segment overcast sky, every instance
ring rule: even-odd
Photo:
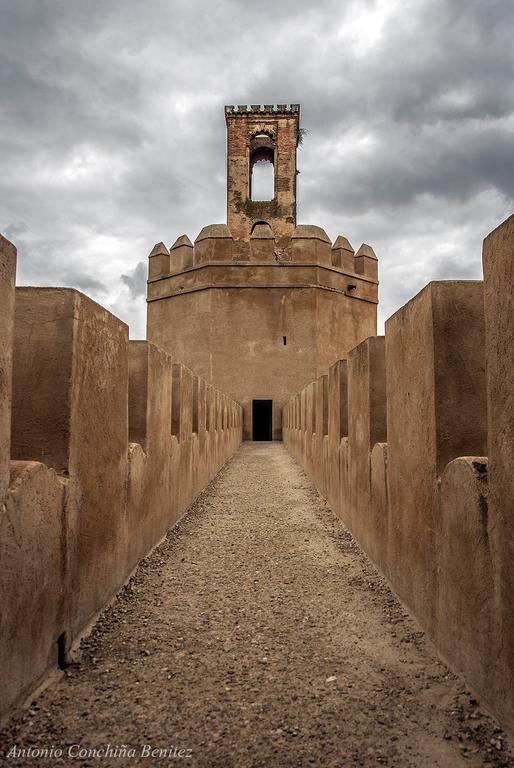
[[[481,277],[481,244],[484,236],[514,210],[514,0],[317,0],[202,0],[0,0],[0,230],[18,246],[18,284],[76,286],[129,322],[132,338],[144,337],[146,258],[154,243],[163,240],[168,246],[183,232],[193,240],[205,224],[225,221],[225,141],[224,104],[299,102],[306,138],[299,154],[299,222],[322,226],[333,240],[339,234],[347,236],[356,250],[363,240],[373,246],[380,261],[381,296],[380,315],[382,321],[431,279]]]

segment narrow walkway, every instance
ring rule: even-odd
[[[83,642],[82,661],[42,694],[25,715],[0,736],[0,749],[81,746],[82,750],[126,745],[136,751],[137,757],[76,757],[77,749],[60,759],[10,758],[5,765],[160,766],[175,764],[213,768],[333,766],[396,766],[407,767],[512,766],[500,734],[459,682],[434,656],[417,627],[405,614],[384,583],[281,444],[245,444],[159,549],[143,562],[134,578],[99,622],[92,636]],[[144,745],[170,750],[172,757],[144,757]],[[193,750],[190,757],[172,752],[173,748]]]

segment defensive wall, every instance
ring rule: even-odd
[[[32,692],[53,668],[67,664],[72,646],[128,578],[140,560],[157,544],[241,443],[242,411],[238,404],[156,346],[146,341],[128,341],[128,326],[77,290],[58,288],[15,288],[16,248],[0,236],[0,665],[4,673],[0,698],[0,717]]]
[[[507,729],[514,730],[514,605],[513,596],[514,550],[514,372],[514,215],[485,238],[483,253],[484,281],[450,281],[430,283],[386,322],[385,337],[369,337],[288,402],[283,414],[285,444],[393,587],[451,667],[462,675],[481,701]]]

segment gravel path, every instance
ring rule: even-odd
[[[461,683],[437,658],[376,571],[280,443],[243,445],[164,543],[149,556],[82,645],[82,659],[0,735],[0,756],[16,745],[23,748],[64,750],[63,757],[10,757],[5,765],[150,766],[182,765],[208,767],[398,766],[404,768],[475,766],[514,766],[502,734]],[[110,744],[119,756],[77,757],[78,747],[104,749]],[[169,751],[168,756],[148,756],[144,746]],[[123,755],[122,744],[136,753]]]

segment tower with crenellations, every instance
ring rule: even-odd
[[[192,243],[187,235],[180,235],[169,248],[161,241],[150,252],[147,297],[147,337],[238,401],[244,408],[244,438],[249,439],[281,439],[281,410],[289,397],[315,378],[365,338],[375,335],[378,298],[377,258],[369,245],[363,244],[356,253],[347,238],[339,235],[333,244],[322,227],[297,223],[297,150],[301,136],[299,104],[225,106],[227,133],[227,223],[206,225]],[[256,170],[264,165],[272,172],[272,182],[266,200],[256,193]]]
[[[264,221],[268,224],[274,237],[280,243],[286,243],[292,237],[296,224],[296,202],[297,150],[300,134],[300,105],[292,104],[289,108],[285,105],[279,105],[275,108],[271,105],[245,107],[224,107],[227,129],[227,223],[233,237],[241,245],[249,241],[254,228]],[[255,200],[252,192],[253,170],[258,162],[270,163],[273,168],[273,197],[268,200]]]

